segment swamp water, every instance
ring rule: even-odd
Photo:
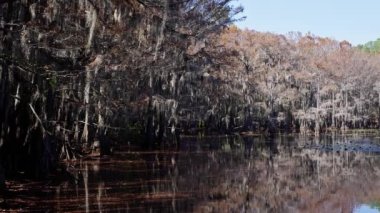
[[[75,177],[67,180],[42,182],[7,182],[11,196],[7,201],[7,209],[16,211],[55,212],[203,212],[379,212],[380,206],[380,139],[375,137],[353,136],[348,137],[336,136],[324,136],[320,138],[292,136],[282,136],[271,139],[260,137],[213,137],[197,138],[185,137],[177,149],[170,148],[153,151],[139,151],[131,146],[122,149],[110,157],[100,159],[94,158],[67,165],[69,172]]]

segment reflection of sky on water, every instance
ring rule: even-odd
[[[373,208],[367,205],[361,205],[359,206],[354,209],[354,213],[380,213],[380,210],[378,209]]]

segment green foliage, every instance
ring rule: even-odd
[[[378,210],[380,210],[380,202],[373,202],[375,203],[371,203],[370,206],[372,208]]]
[[[375,41],[370,41],[366,43],[363,45],[358,45],[358,47],[359,49],[369,53],[380,53],[380,38],[379,38]]]

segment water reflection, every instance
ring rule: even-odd
[[[360,205],[356,207],[353,212],[356,213],[380,213],[380,207],[375,207],[368,205]]]
[[[248,212],[346,212],[361,211],[360,205],[364,203],[380,203],[380,156],[377,151],[379,140],[375,138],[324,136],[320,138],[282,136],[272,139],[267,139],[260,137],[235,137],[185,138],[178,149],[172,150],[118,152],[111,158],[85,160],[68,166],[68,170],[73,177],[67,180],[44,183],[10,183],[12,197],[8,202],[12,209],[21,208],[26,211],[40,211],[121,212]]]

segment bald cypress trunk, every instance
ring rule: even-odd
[[[336,126],[335,117],[335,94],[333,91],[332,96],[332,108],[333,106],[332,113],[332,126],[335,130]]]
[[[82,140],[84,146],[87,146],[89,141],[88,142],[89,130],[89,122],[90,96],[91,78],[92,78],[91,71],[87,66],[86,69],[86,74],[84,92],[84,100],[85,112],[84,125],[82,135],[81,141]]]

